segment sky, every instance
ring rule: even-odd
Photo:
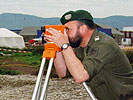
[[[46,18],[51,17],[60,17],[66,12],[72,10],[77,10],[82,9],[86,10],[91,13],[94,18],[102,18],[115,15],[133,16],[133,0],[0,0],[0,14],[3,13],[14,13],[23,14],[34,15],[40,17]]]

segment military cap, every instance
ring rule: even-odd
[[[66,23],[70,21],[79,20],[89,20],[93,21],[93,19],[92,15],[88,12],[84,10],[77,10],[75,11],[69,11],[64,14],[61,18],[60,20],[63,25]]]

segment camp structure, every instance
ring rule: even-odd
[[[96,24],[100,27],[99,28],[107,29],[111,29],[111,32],[113,36],[112,36],[117,43],[120,44],[121,44],[121,40],[124,36],[120,31],[113,27],[109,25],[101,24]]]
[[[30,42],[29,41],[35,38],[37,38],[37,31],[42,29],[41,28],[41,27],[36,26],[33,26],[29,27],[24,27],[20,33],[19,34],[24,37],[24,41],[26,42]]]
[[[22,36],[19,35],[5,28],[0,28],[0,47],[6,47],[13,48],[17,48],[21,49],[25,47],[25,44]]]
[[[120,37],[118,36],[123,37],[125,36],[119,31],[115,28],[109,25],[101,24],[96,24],[102,28],[107,29],[111,29],[112,31],[113,38],[114,37],[118,37],[116,36]]]

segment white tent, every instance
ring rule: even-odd
[[[0,28],[0,47],[4,47],[17,48],[21,49],[25,47],[25,44],[22,36],[19,35],[5,28]]]

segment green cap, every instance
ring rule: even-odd
[[[69,11],[64,14],[61,18],[60,20],[63,25],[66,23],[70,21],[79,20],[86,19],[84,20],[89,20],[93,21],[93,19],[92,15],[88,12],[84,10],[78,10],[76,11]]]

